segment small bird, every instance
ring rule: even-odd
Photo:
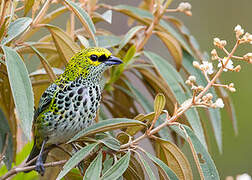
[[[43,176],[45,170],[43,165],[46,161],[47,153],[43,153],[44,149],[52,145],[64,143],[69,140],[80,131],[89,126],[93,123],[100,103],[103,87],[101,80],[103,72],[111,66],[121,64],[121,60],[111,55],[110,51],[104,48],[93,47],[82,50],[73,56],[66,67],[64,73],[59,76],[45,91],[40,99],[38,107],[35,112],[34,117],[33,129],[34,135],[34,144],[31,152],[26,162],[28,162],[38,156],[37,161],[31,164],[36,166],[35,170]]]

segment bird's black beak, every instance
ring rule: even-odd
[[[123,61],[116,57],[112,56],[111,56],[104,62],[107,66],[116,65],[123,63]]]

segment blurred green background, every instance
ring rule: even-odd
[[[252,152],[251,154],[252,147],[251,138],[252,116],[250,112],[252,105],[252,65],[238,61],[234,61],[235,66],[239,64],[243,67],[240,73],[234,73],[226,72],[221,78],[222,82],[230,83],[233,82],[238,92],[230,94],[232,98],[235,107],[238,124],[239,135],[235,136],[232,126],[231,121],[224,110],[222,110],[223,142],[223,155],[218,152],[212,131],[210,131],[209,138],[211,145],[209,149],[222,179],[230,175],[235,176],[238,174],[247,173],[252,175]],[[233,29],[239,23],[245,31],[252,33],[252,0],[243,0],[239,1],[235,0],[195,0],[193,1],[189,1],[192,5],[192,10],[193,16],[189,17],[179,13],[169,14],[181,19],[191,32],[191,33],[197,40],[200,46],[202,52],[210,53],[213,48],[213,38],[218,37],[227,40],[228,44],[227,47],[228,49],[232,48],[235,41],[235,35]],[[113,32],[117,34],[121,34],[127,32],[127,19],[118,13],[114,13],[112,26],[105,25]],[[163,51],[164,49],[161,42],[156,40],[153,36],[150,47],[156,47],[155,52],[163,54],[163,58],[168,54]],[[113,5],[123,4],[134,5],[138,5],[140,1],[128,1],[124,0],[118,1],[111,1],[107,0],[106,3]],[[246,45],[246,47],[242,46],[239,49],[236,54],[239,55],[243,55],[248,52],[252,52],[252,46]],[[176,8],[181,1],[173,1],[170,7]],[[208,129],[210,129],[209,123],[207,123]],[[105,24],[98,24],[98,27],[103,25]]]

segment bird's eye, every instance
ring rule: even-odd
[[[97,61],[98,60],[98,56],[94,54],[90,56],[90,59],[93,61]]]
[[[102,55],[98,58],[99,63],[100,62],[103,62],[107,60],[107,58],[104,54]]]

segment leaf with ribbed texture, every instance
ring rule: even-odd
[[[144,28],[144,26],[136,26],[132,28],[124,35],[124,36],[120,43],[119,47],[117,51],[118,52],[133,38],[136,34],[138,32]]]
[[[169,126],[174,130],[182,137],[190,143],[191,140],[191,142],[193,147],[192,151],[194,151],[193,153],[195,154],[197,158],[202,172],[205,179],[208,180],[220,180],[219,175],[214,163],[210,155],[206,149],[202,144],[198,138],[195,134],[189,127],[185,125],[180,125],[183,127],[181,128],[177,126]]]
[[[95,43],[96,46],[97,44],[95,36],[96,30],[91,18],[90,17],[87,13],[82,7],[77,4],[73,2],[70,0],[64,0],[69,6],[71,9],[76,15],[79,19],[86,30]]]
[[[139,161],[143,166],[146,171],[147,175],[148,175],[149,179],[154,180],[156,180],[156,176],[154,174],[154,172],[153,172],[151,167],[150,166],[145,160],[138,152],[137,154],[138,156],[140,161]]]
[[[111,130],[123,128],[131,126],[145,126],[145,124],[139,121],[125,118],[114,118],[110,119],[104,120],[90,126],[76,134],[69,142],[70,142],[74,141],[83,136],[87,136],[91,134],[95,134],[99,132],[111,131]]]
[[[6,61],[7,70],[13,97],[14,99],[15,106],[18,113],[18,117],[20,118],[21,122],[21,126],[24,133],[29,140],[31,139],[31,132],[34,112],[33,111],[34,105],[34,101],[32,87],[31,82],[29,78],[28,72],[22,59],[16,51],[11,48],[4,46],[2,48],[4,52]]]
[[[152,22],[153,16],[151,13],[145,10],[131,6],[127,5],[118,5],[111,8],[114,10],[120,12],[127,15],[132,18],[137,20],[139,22],[145,24],[149,24]],[[175,38],[177,39],[177,40],[183,48],[191,54],[193,54],[193,53],[189,45],[185,40],[182,35],[175,30],[174,27],[173,27],[165,21],[161,19],[160,22],[156,27],[157,30],[165,32],[171,35]]]
[[[59,174],[56,180],[60,180],[62,178],[72,169],[86,157],[91,153],[98,144],[99,143],[95,143],[88,145],[84,147],[74,154],[66,163],[63,167],[62,171]]]
[[[14,154],[13,150],[14,150],[12,138],[12,134],[7,120],[4,114],[0,108],[0,110],[0,144],[0,154],[5,156],[4,161],[5,164],[8,170],[10,171],[13,160],[13,154]],[[4,150],[5,148],[5,152],[6,153],[2,154]],[[4,143],[7,142],[7,144]],[[6,139],[7,138],[9,139]]]
[[[130,157],[131,154],[130,151],[129,151],[114,164],[113,165],[113,166],[106,171],[101,178],[101,180],[113,180],[111,179],[116,180],[118,178],[125,172],[129,165]]]
[[[45,58],[36,48],[31,45],[30,46],[37,55],[39,57],[40,61],[49,77],[50,77],[51,82],[54,82],[57,78],[57,77],[54,72],[52,68],[48,62]]]
[[[46,25],[46,26],[49,30],[53,38],[53,40],[57,49],[57,50],[65,64],[70,60],[73,55],[79,51],[80,51],[80,47],[72,40],[70,36],[61,29],[55,26],[50,25]]]
[[[153,110],[153,106],[144,95],[129,82],[125,80],[124,81],[127,85],[133,94],[136,98],[136,101],[143,107],[146,112],[152,112]]]
[[[215,138],[220,152],[222,152],[222,129],[221,118],[220,109],[218,108],[215,109],[211,108],[206,110],[208,113],[211,124],[213,128]],[[198,85],[201,85],[205,87],[207,84],[207,82],[204,76],[200,70],[193,67],[193,61],[195,61],[194,57],[193,57],[188,53],[185,51],[183,51],[183,66],[188,73],[197,77],[197,81]],[[210,88],[209,91],[209,92],[213,94],[214,99],[217,99],[217,95],[214,88]]]
[[[159,158],[169,166],[174,172],[178,177],[179,179],[184,180],[192,180],[193,178],[193,176],[190,164],[183,152],[174,144],[172,142],[164,140],[160,138],[159,138],[155,140],[155,141],[157,156]]]
[[[162,161],[153,155],[147,152],[144,153],[163,171],[166,175],[166,177],[172,180],[179,180],[176,174]]]
[[[100,36],[96,36],[97,41],[99,45],[99,47],[108,48],[113,47],[119,45],[121,38],[118,37],[113,35],[102,35]],[[94,40],[89,40],[90,47],[91,46],[95,46],[94,42],[92,41]]]
[[[25,5],[24,5],[25,7],[24,12],[24,16],[26,16],[28,12],[29,12],[33,5],[35,0],[25,0]]]
[[[5,45],[7,43],[14,39],[14,38],[18,36],[28,28],[32,22],[32,19],[28,17],[22,17],[24,18],[19,18],[17,19],[9,25],[9,26],[6,37],[2,40],[1,44]]]
[[[179,104],[181,104],[185,101],[192,97],[190,91],[185,84],[184,81],[180,75],[169,62],[164,59],[158,55],[152,52],[146,52],[145,50],[144,55],[150,59],[160,74],[164,79],[171,89],[171,90],[175,96]],[[206,144],[203,130],[202,125],[200,121],[198,113],[195,108],[192,108],[185,113],[185,114],[190,124],[195,132],[197,136],[205,147],[207,147]]]
[[[158,36],[163,42],[169,51],[173,58],[176,65],[177,70],[179,70],[181,68],[182,62],[182,51],[181,47],[178,42],[175,38],[168,34],[163,32],[157,31],[156,33]]]
[[[107,136],[109,137],[106,137],[102,139],[99,140],[99,141],[109,148],[115,151],[118,151],[120,148],[120,142],[116,139],[111,136]]]
[[[102,168],[102,152],[99,152],[99,153],[95,159],[93,160],[89,166],[86,171],[83,179],[86,180],[98,180],[100,177],[101,172]]]

